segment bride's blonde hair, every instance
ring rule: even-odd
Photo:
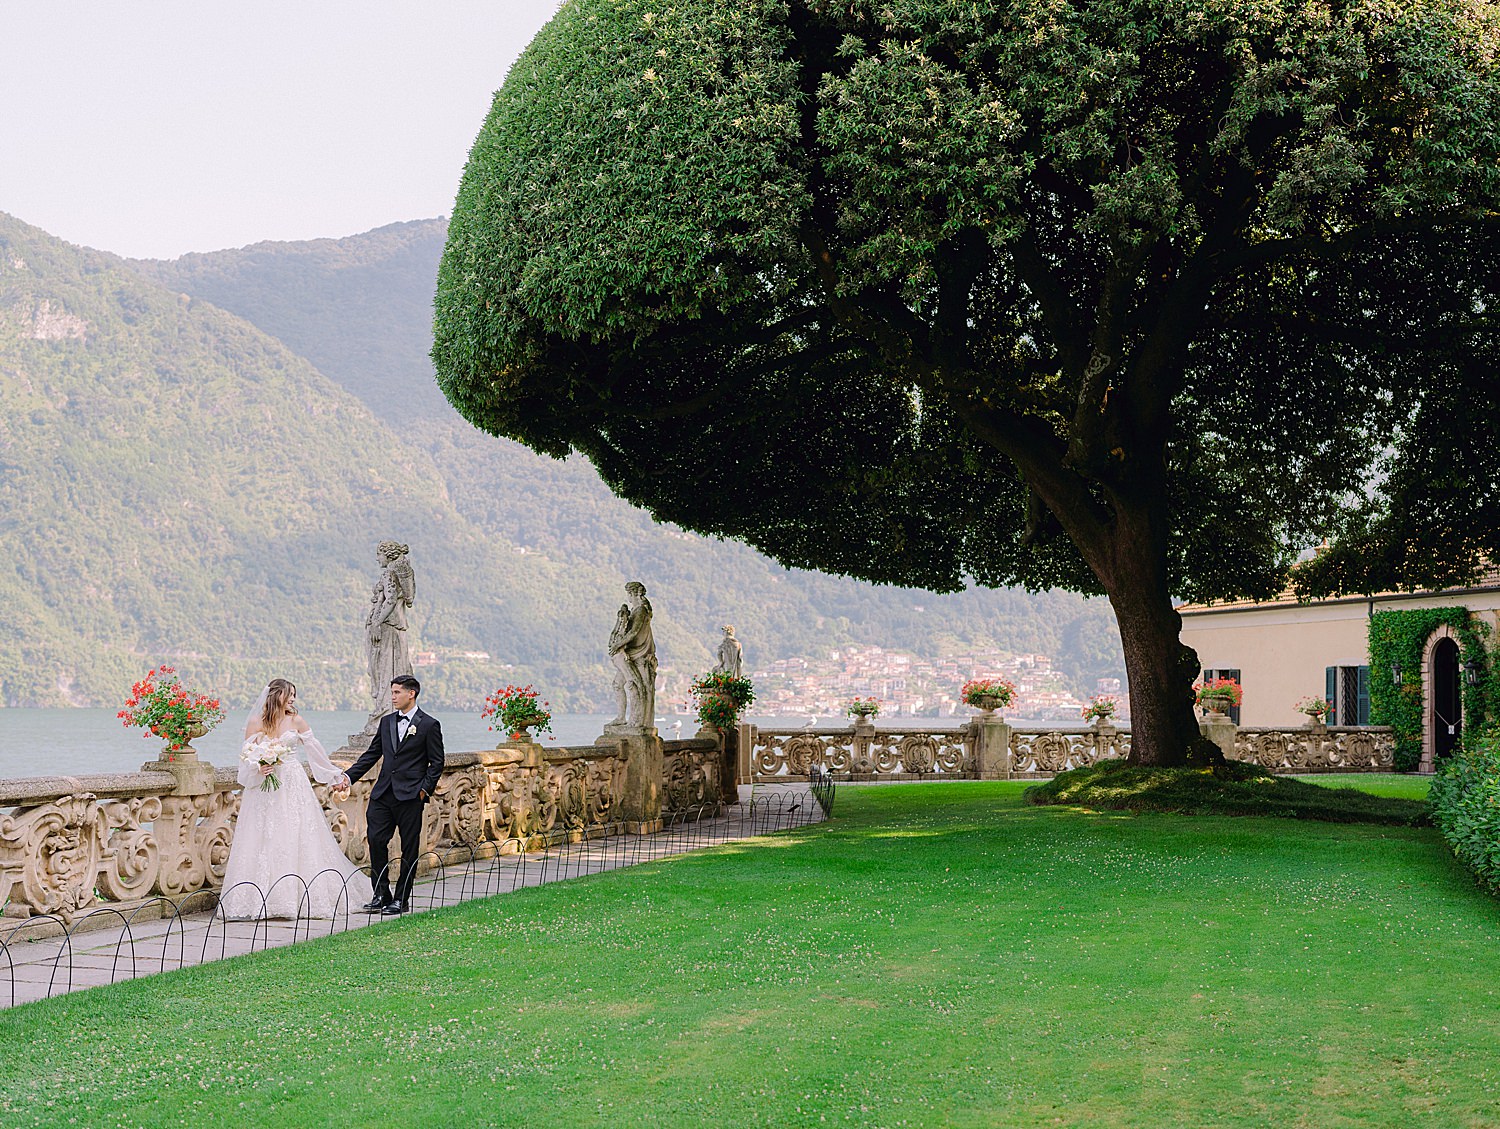
[[[295,712],[290,703],[296,692],[296,686],[288,680],[277,678],[271,680],[267,686],[265,700],[260,721],[262,731],[272,737],[278,736],[274,727],[282,717]]]

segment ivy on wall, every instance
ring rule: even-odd
[[[1392,726],[1395,738],[1395,769],[1407,772],[1417,769],[1421,756],[1424,706],[1422,668],[1423,651],[1434,630],[1447,625],[1458,638],[1461,664],[1476,661],[1480,668],[1478,685],[1463,684],[1464,734],[1477,734],[1488,719],[1500,717],[1500,681],[1493,677],[1495,664],[1486,646],[1490,627],[1474,618],[1465,606],[1374,612],[1369,619],[1370,699],[1372,724]],[[1401,682],[1396,685],[1391,676],[1392,664],[1401,665]]]

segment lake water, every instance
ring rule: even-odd
[[[0,709],[0,778],[134,771],[155,758],[161,747],[161,739],[142,735],[144,730],[124,727],[111,709]],[[503,737],[473,713],[434,710],[442,723],[447,751],[456,752],[493,748]],[[212,732],[193,743],[203,759],[220,767],[237,763],[246,713],[237,710]],[[362,728],[366,715],[360,712],[308,712],[304,715],[321,741],[331,752]],[[602,715],[560,715],[553,718],[553,738],[542,737],[543,745],[582,745],[592,743],[610,717]],[[699,729],[695,718],[674,715],[658,720],[658,730],[664,739],[690,736]],[[964,716],[941,718],[904,719],[905,724],[959,729],[968,719]],[[747,719],[765,727],[802,727],[809,717],[779,718],[752,715]],[[824,716],[817,722],[822,727],[837,726],[842,719]]]
[[[0,709],[0,778],[134,771],[157,755],[163,743],[140,728],[124,728],[113,709]],[[442,722],[446,751],[459,752],[493,748],[505,735],[491,730],[475,713],[438,711],[433,714]],[[237,763],[246,711],[234,711],[220,726],[193,743],[201,758],[220,767]],[[305,717],[323,744],[332,752],[363,727],[366,716],[363,712],[306,712]],[[607,715],[575,715],[553,717],[553,740],[541,735],[543,745],[589,744],[602,733]],[[668,740],[680,733],[690,736],[699,728],[695,720],[673,716],[658,724],[659,733]],[[673,725],[680,720],[682,728],[674,732]]]

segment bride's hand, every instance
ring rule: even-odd
[[[274,764],[262,764],[260,767],[260,772],[262,776],[269,776],[274,772],[276,765]]]

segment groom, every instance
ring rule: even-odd
[[[383,763],[367,808],[367,831],[374,899],[363,907],[364,912],[397,915],[407,912],[420,846],[424,806],[438,785],[445,763],[440,722],[415,706],[421,685],[412,675],[400,675],[391,681],[392,712],[382,718],[369,748],[350,768],[339,785],[345,788],[362,777],[383,757]],[[393,898],[389,880],[389,843],[395,831],[400,830],[401,857],[399,878]]]

